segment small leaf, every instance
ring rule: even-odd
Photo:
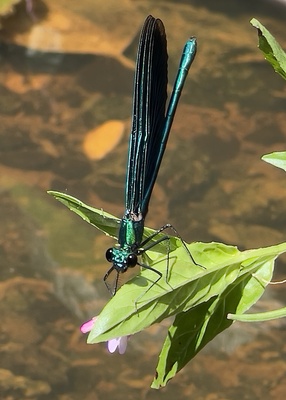
[[[271,64],[275,71],[281,75],[286,80],[286,54],[279,44],[267,29],[257,20],[254,17],[250,22],[254,27],[258,29],[259,44],[258,47],[262,51],[264,55],[266,60]]]
[[[106,234],[107,235],[112,237],[118,240],[118,235],[120,223],[121,219],[118,218],[106,212],[101,209],[97,209],[86,204],[74,197],[67,194],[55,191],[48,191],[48,193],[82,218],[82,219]],[[159,233],[149,242],[154,244],[153,250],[157,252],[162,254],[166,254],[168,250],[166,244],[162,242],[155,245],[159,238],[167,237],[164,233]],[[180,239],[173,237],[171,237],[168,243],[168,247],[171,251],[177,249],[177,241],[180,242]],[[143,240],[152,235],[157,231],[150,228],[144,227]]]
[[[55,191],[48,191],[48,194],[52,195],[56,199],[62,203],[86,221],[109,236],[117,238],[119,229],[120,219],[117,218],[107,213],[102,210],[94,208],[85,204],[81,201],[70,195]]]
[[[286,152],[272,152],[274,153],[267,154],[262,157],[262,160],[266,162],[284,170],[285,172],[286,170]]]
[[[286,307],[283,307],[283,308],[271,311],[258,313],[254,314],[231,314],[233,313],[228,314],[228,318],[233,320],[237,320],[243,322],[259,322],[272,320],[274,319],[286,317]]]

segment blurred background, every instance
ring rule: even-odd
[[[124,211],[124,183],[132,100],[134,66],[140,29],[148,14],[163,19],[167,33],[169,60],[169,83],[171,88],[183,46],[188,36],[197,36],[198,52],[185,85],[150,206],[146,225],[156,229],[168,222],[173,224],[186,241],[218,241],[238,246],[240,250],[277,244],[286,240],[286,174],[260,160],[263,154],[286,149],[286,82],[272,70],[257,47],[257,32],[248,22],[253,17],[259,19],[286,49],[286,1],[254,0],[113,1],[85,0],[0,0],[0,252],[1,256],[0,279],[0,387],[1,399],[75,400],[80,399],[208,399],[284,399],[286,388],[285,321],[281,320],[258,324],[235,324],[210,344],[164,390],[156,391],[149,388],[155,370],[158,353],[167,331],[163,323],[133,337],[124,356],[108,354],[104,344],[90,346],[78,329],[82,322],[99,313],[109,296],[101,279],[109,266],[105,259],[105,250],[115,242],[91,227],[48,195],[45,191],[52,189],[70,194],[95,207],[121,217]],[[269,287],[255,311],[269,310],[286,305],[285,284]],[[285,278],[286,258],[281,257],[277,265],[276,280]]]

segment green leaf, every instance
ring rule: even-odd
[[[156,285],[151,285],[157,277],[150,270],[144,270],[136,277],[123,286],[109,302],[101,312],[95,325],[88,338],[88,343],[96,343],[118,337],[136,333],[150,325],[161,321],[165,318],[187,311],[215,297],[221,296],[234,282],[239,282],[243,279],[249,279],[255,274],[255,283],[257,279],[263,290],[266,285],[264,281],[258,278],[265,265],[270,268],[269,279],[272,273],[272,266],[268,263],[274,260],[278,255],[286,251],[286,243],[268,248],[239,252],[235,247],[223,245],[216,243],[204,244],[198,242],[187,246],[192,253],[196,252],[196,260],[207,269],[192,264],[182,247],[170,253],[170,260],[168,281],[166,281],[166,259],[159,256],[155,262],[152,258],[152,267],[162,272],[163,276]],[[245,310],[250,307],[257,294],[252,291],[247,296],[242,294],[246,305]]]
[[[266,28],[257,20],[254,17],[250,22],[258,31],[259,44],[258,47],[262,51],[264,55],[266,60],[271,64],[275,71],[281,75],[286,80],[286,54],[279,44]]]
[[[275,166],[284,170],[285,172],[286,170],[286,152],[274,152],[263,156],[262,159],[264,161]]]

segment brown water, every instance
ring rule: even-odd
[[[64,191],[120,217],[123,212],[123,190],[132,97],[133,71],[138,32],[146,16],[150,13],[163,20],[167,31],[169,55],[169,77],[172,84],[181,50],[187,37],[193,35],[198,37],[198,53],[186,83],[150,206],[147,225],[156,228],[167,222],[173,223],[187,241],[217,241],[238,245],[240,249],[265,246],[285,241],[286,199],[286,174],[260,161],[261,156],[272,151],[285,150],[286,124],[286,98],[285,83],[264,60],[257,47],[257,34],[248,21],[253,17],[260,18],[286,49],[285,8],[272,1],[190,1],[174,2],[100,1],[40,0],[34,4],[34,16],[28,15],[23,4],[16,8],[16,14],[2,21],[3,28],[0,34],[0,198],[1,235],[0,304],[1,309],[0,342],[0,399],[7,399],[175,399],[285,399],[285,324],[283,320],[255,325],[237,324],[215,340],[162,391],[149,389],[166,328],[157,326],[133,337],[124,356],[108,354],[104,345],[88,346],[78,328],[82,321],[98,313],[109,297],[101,280],[108,266],[104,258],[105,250],[114,242],[93,229],[46,194],[49,189]],[[284,286],[270,288],[258,309],[267,310],[285,306]],[[284,264],[281,259],[277,275],[285,277]]]

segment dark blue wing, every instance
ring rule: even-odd
[[[126,215],[132,214],[135,217],[142,214],[144,218],[148,210],[148,206],[151,194],[160,164],[159,155],[162,159],[162,139],[165,116],[165,108],[167,96],[167,47],[165,31],[162,21],[151,16],[148,16],[142,29],[139,44],[137,57],[134,88],[132,126],[130,138],[127,168],[125,195]]]

